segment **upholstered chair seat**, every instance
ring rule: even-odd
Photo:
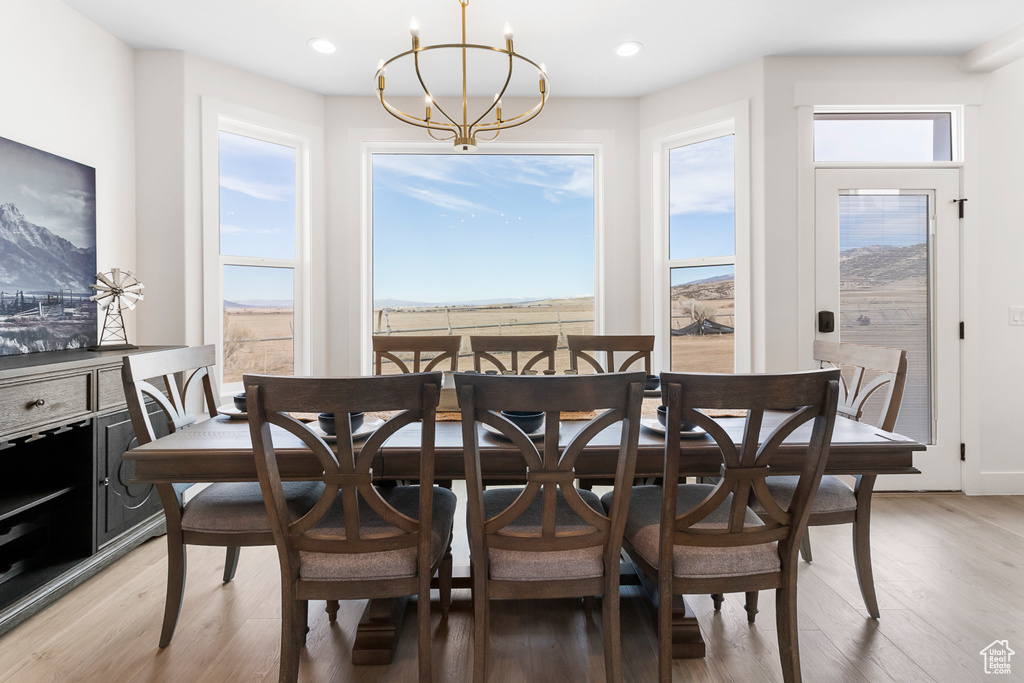
[[[406,578],[416,576],[417,550],[414,546],[395,550],[355,554],[320,553],[300,551],[299,579],[315,581],[351,581],[369,579]],[[437,564],[450,544],[457,498],[451,490],[434,486],[433,512],[431,528],[431,565]],[[396,511],[414,519],[418,517],[419,486],[401,486],[381,490],[382,496]],[[385,521],[360,498],[360,535],[365,538],[372,537],[376,538],[399,535],[403,532]],[[345,539],[343,506],[339,498],[332,507],[312,529],[311,533],[324,533]]]
[[[694,578],[739,577],[780,571],[780,562],[776,542],[734,547],[689,546],[679,545],[673,547],[673,574],[677,577]],[[654,567],[658,567],[662,490],[661,486],[640,486],[633,489],[625,531],[625,538],[642,558]],[[677,516],[699,504],[716,487],[706,484],[684,484],[678,486],[677,501]],[[700,523],[693,525],[693,529],[726,529],[729,519],[729,508],[733,499],[731,493],[721,505]],[[763,523],[753,510],[747,509],[744,527],[764,527]],[[601,501],[610,507],[613,493],[607,493]]]
[[[181,526],[183,530],[198,532],[232,533],[241,534],[260,532],[270,535],[271,531],[259,482],[212,483],[190,499],[182,514]],[[319,497],[323,485],[316,482],[289,482],[284,487],[289,509],[296,518],[310,510]]]
[[[540,552],[488,548],[490,575],[491,580],[530,581],[544,581],[566,579],[596,578],[604,575],[604,567],[602,559],[603,546],[594,546],[586,548]],[[539,533],[541,526],[542,506],[540,497],[534,499],[523,514],[498,533],[502,535],[529,533]],[[485,516],[489,518],[510,507],[522,490],[521,488],[497,488],[483,491],[483,497]],[[557,491],[555,523],[562,532],[584,531],[589,527],[569,505],[561,491]],[[584,502],[597,512],[605,514],[597,495],[590,491],[580,490],[580,495]]]

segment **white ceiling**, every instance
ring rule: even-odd
[[[515,51],[547,66],[553,96],[592,97],[630,97],[643,95],[765,55],[958,55],[1024,22],[1024,1],[1008,0],[471,0],[468,10],[467,42],[502,46],[502,27],[507,20],[515,30]],[[410,48],[408,24],[413,15],[420,21],[423,45],[459,41],[460,6],[456,0],[122,0],[65,0],[66,3],[129,45],[141,49],[182,50],[317,93],[328,95],[373,95],[373,75],[378,61]],[[638,40],[646,46],[638,56],[626,59],[613,55],[614,45],[627,40]],[[306,44],[311,37],[327,37],[339,47],[334,55],[315,54]],[[491,94],[495,86],[471,81],[472,94]],[[406,90],[406,81],[392,79],[394,68],[389,73],[388,91]]]

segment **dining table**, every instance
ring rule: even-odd
[[[218,415],[124,453],[124,460],[133,467],[132,483],[229,482],[258,480],[247,420]],[[835,426],[825,473],[836,475],[882,474],[915,474],[914,453],[925,449],[924,444],[838,415]],[[370,599],[358,626],[351,653],[353,664],[389,664],[404,620],[405,599]],[[380,481],[415,480],[419,475],[420,423],[413,423],[396,432],[383,446],[372,464],[373,477]],[[486,431],[479,423],[483,481],[508,484],[526,480],[525,460],[510,441]],[[611,425],[587,446],[574,468],[580,481],[607,481],[615,476],[621,425]],[[299,438],[277,427],[272,427],[280,472],[283,480],[312,480],[322,473],[317,460]],[[437,421],[435,439],[435,480],[465,479],[461,427],[459,421]],[[722,458],[716,443],[707,435],[681,436],[680,473],[692,477],[719,475]],[[704,657],[705,646],[695,614],[682,596],[674,596],[672,652],[675,658]],[[656,478],[663,474],[665,438],[650,417],[642,420],[636,468],[636,478]],[[789,436],[776,454],[771,470],[778,473],[799,473],[811,428],[809,422]],[[657,604],[656,586],[624,558],[622,568],[622,586],[642,585],[653,606]],[[743,417],[716,417],[717,421],[738,444],[745,426]],[[559,430],[560,446],[564,446],[586,424],[586,420],[561,420]],[[786,413],[766,413],[763,427],[765,435],[785,417]],[[455,587],[470,587],[467,568],[456,568]]]

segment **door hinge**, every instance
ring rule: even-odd
[[[957,199],[951,201],[958,204],[959,218],[962,219],[965,217],[964,210],[964,203],[969,200],[965,198]]]
[[[960,446],[960,458],[961,462],[966,460],[965,447],[965,443],[961,443]]]
[[[961,340],[965,339],[965,328],[964,323],[962,320],[959,324],[959,337]]]

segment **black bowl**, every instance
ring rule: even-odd
[[[322,431],[329,435],[335,435],[336,431],[335,426],[335,419],[333,413],[318,413],[318,423]],[[350,424],[352,433],[356,431],[363,425],[364,419],[364,412],[357,412],[355,413],[349,413]]]
[[[660,386],[660,375],[646,375],[645,391],[652,391],[657,390]]]
[[[660,405],[657,409],[657,419],[662,426],[665,426],[667,414],[667,405]],[[681,420],[681,431],[691,431],[696,428],[696,424],[685,420]]]
[[[246,394],[243,392],[233,396],[233,402],[236,409],[241,412],[246,412]]]
[[[523,431],[528,434],[535,432],[542,426],[544,419],[544,413],[532,411],[506,411],[502,410],[501,414],[519,427]]]

